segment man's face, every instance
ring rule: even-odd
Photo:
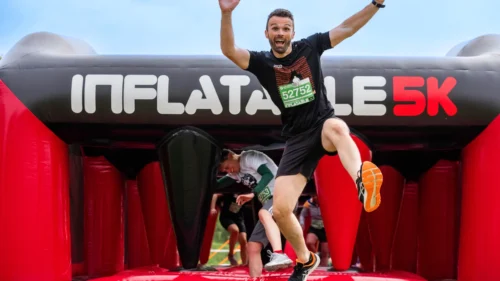
[[[273,16],[269,20],[265,34],[270,43],[272,50],[279,54],[284,54],[288,49],[294,36],[293,23],[291,19],[287,17],[283,17]]]
[[[230,157],[222,162],[219,167],[219,171],[223,173],[237,173],[241,170],[240,169],[239,161],[234,159],[233,160],[231,156]]]

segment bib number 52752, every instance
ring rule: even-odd
[[[312,89],[312,86],[308,78],[301,80],[297,83],[292,83],[285,85],[279,87],[281,97],[283,101],[285,108],[297,106],[314,100],[314,93]]]

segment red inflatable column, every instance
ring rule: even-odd
[[[373,250],[375,257],[375,271],[388,271],[391,267],[391,256],[396,230],[403,192],[405,180],[404,178],[397,170],[390,166],[381,166],[380,169],[384,177],[384,188],[380,191],[380,195],[384,198],[384,203],[374,212],[366,214],[368,221]]]
[[[356,240],[356,244],[355,248],[362,268],[364,272],[374,272],[374,256],[373,249],[371,241],[366,212],[362,212],[360,218]]]
[[[168,269],[173,268],[177,266],[177,252],[176,239],[171,220],[161,172],[159,162],[152,162],[145,166],[138,176],[138,184],[139,190],[148,240],[152,263]]]
[[[392,261],[392,269],[416,273],[417,259],[417,235],[418,227],[417,229],[418,213],[418,184],[415,182],[406,182],[401,207],[399,214],[398,224],[393,248]]]
[[[69,159],[67,146],[35,117],[0,80],[0,230],[0,280],[18,281],[33,280],[70,281],[72,273],[69,210]]]
[[[417,274],[429,280],[444,279],[455,279],[456,275],[456,270],[458,238],[458,195],[459,167],[457,162],[446,161],[442,160],[437,163],[421,177],[419,184],[420,188],[419,204],[418,233],[418,259]]]
[[[292,261],[295,266],[296,262],[297,257],[294,250],[289,241],[286,241],[285,243],[284,252]]]
[[[215,230],[219,213],[219,209],[217,207],[217,213],[213,214],[209,213],[207,221],[207,224],[205,229],[204,238],[200,254],[200,264],[204,265],[208,262],[210,254],[211,247]]]
[[[112,275],[124,269],[124,234],[123,211],[123,197],[124,181],[119,171],[103,157],[84,157],[84,207],[85,211],[84,218],[85,262],[87,272],[89,277],[96,277]]]
[[[127,190],[127,230],[128,268],[134,268],[149,265],[151,264],[150,251],[149,249],[146,231],[138,188],[136,180],[126,180]]]
[[[72,271],[73,277],[86,275],[84,261],[84,241],[83,237],[84,229],[84,202],[83,189],[84,191],[83,182],[83,160],[81,146],[79,145],[69,145],[69,171],[70,179],[69,183],[70,213],[71,241]]]
[[[500,264],[500,204],[496,201],[500,196],[500,190],[497,177],[498,173],[498,168],[497,164],[500,158],[500,115],[474,140],[462,151],[462,200],[458,268],[458,281],[487,281],[500,280],[500,270],[496,270],[495,266]]]
[[[404,187],[405,179],[399,172],[392,167],[388,166],[381,166],[380,169],[384,177],[384,186],[381,190],[381,197],[384,198],[384,203],[375,211],[367,214],[368,223],[375,257],[375,271],[386,271],[390,269],[392,248],[394,240]]]
[[[323,219],[333,268],[336,270],[343,271],[349,269],[351,264],[352,254],[355,242],[362,205],[358,198],[355,183],[343,166],[338,155],[334,156],[324,156],[320,161],[315,171],[314,175],[318,198]],[[366,144],[355,136],[351,136],[360,150],[362,162],[371,160],[371,153]]]

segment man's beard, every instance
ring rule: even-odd
[[[269,42],[273,51],[277,52],[275,53],[283,54],[287,51],[289,47],[291,42],[286,40],[287,39],[281,39],[285,42],[282,44],[279,45],[281,46],[277,46],[275,40],[269,39]]]

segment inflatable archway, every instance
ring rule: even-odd
[[[0,280],[48,280],[67,281],[79,276],[109,280],[172,280],[177,277],[192,280],[240,280],[248,277],[247,269],[216,267],[212,272],[198,268],[207,221],[210,198],[215,186],[217,157],[223,145],[237,150],[254,147],[279,155],[284,143],[280,135],[280,112],[270,101],[255,77],[219,56],[123,56],[99,55],[85,42],[51,33],[35,33],[22,38],[0,62]],[[499,247],[500,187],[496,178],[496,162],[500,157],[500,97],[500,35],[487,35],[458,45],[445,56],[428,58],[398,57],[324,57],[323,63],[327,92],[337,114],[352,126],[353,136],[364,156],[381,166],[386,177],[382,205],[376,212],[368,214],[361,211],[361,206],[330,196],[331,189],[348,190],[337,158],[325,156],[317,170],[312,189],[320,194],[327,232],[334,267],[317,270],[308,280],[426,280],[457,279],[461,281],[500,281],[500,271],[491,266],[500,262]],[[348,272],[354,252],[362,264],[361,272]],[[263,275],[267,281],[289,275],[291,270]],[[349,216],[347,224],[339,215],[344,212]],[[347,199],[350,192],[341,192]]]

